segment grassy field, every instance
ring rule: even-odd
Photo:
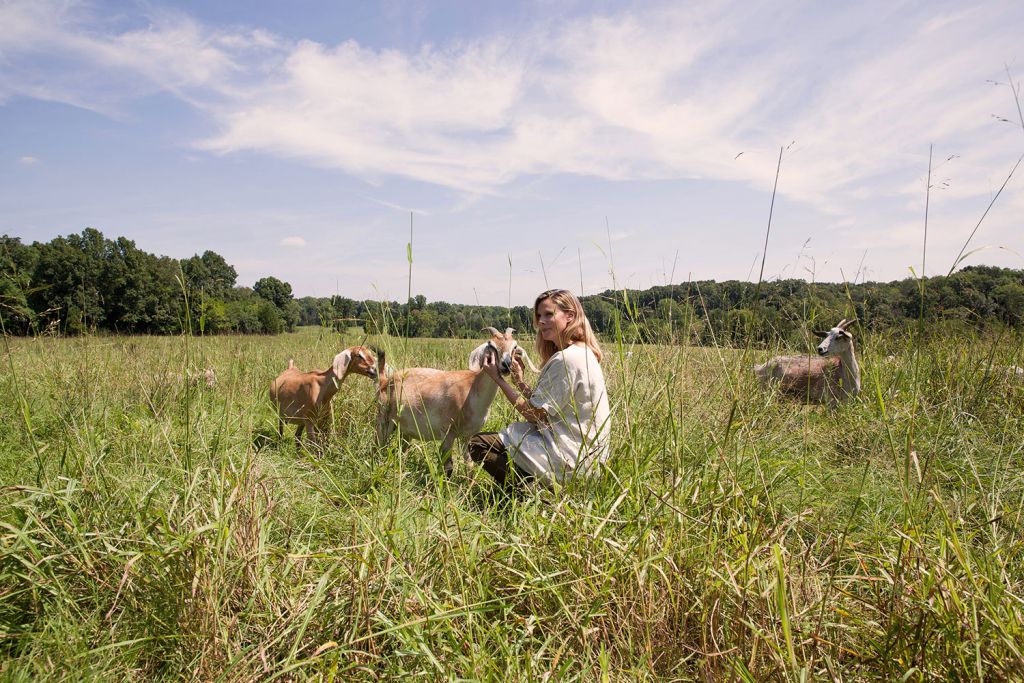
[[[352,377],[336,398],[334,434],[323,452],[300,450],[278,434],[266,387],[292,356],[302,368],[326,368],[336,352],[360,339],[308,329],[278,337],[9,339],[0,384],[0,672],[4,680],[374,680],[398,678],[522,681],[743,680],[1010,680],[1024,676],[1024,476],[1024,385],[998,368],[1023,363],[1019,336],[902,340],[858,338],[864,388],[861,398],[834,411],[799,406],[757,389],[749,367],[770,352],[684,347],[630,347],[604,361],[613,401],[613,474],[589,488],[532,492],[522,500],[497,496],[486,473],[460,461],[451,480],[443,479],[435,445],[377,451],[372,447],[372,383]],[[463,367],[474,341],[383,340],[396,366]],[[487,426],[496,430],[514,418],[499,396]],[[200,379],[204,367],[216,369],[218,385],[208,390]]]

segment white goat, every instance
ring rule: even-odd
[[[858,394],[861,388],[860,370],[855,357],[853,338],[847,328],[856,320],[844,320],[827,332],[816,333],[825,337],[817,349],[820,358],[808,356],[777,356],[762,365],[755,366],[754,371],[763,384],[777,383],[781,392],[815,403],[826,403],[833,406]]]
[[[413,439],[428,441],[442,440],[441,449],[445,474],[452,472],[451,447],[457,437],[465,439],[479,431],[484,424],[497,391],[497,384],[482,371],[483,360],[487,354],[494,354],[500,373],[509,373],[514,358],[524,359],[532,370],[538,371],[524,350],[513,338],[514,328],[507,328],[504,335],[491,326],[483,330],[491,333],[490,339],[473,350],[469,357],[470,370],[446,371],[429,368],[412,368],[392,373],[387,372],[383,353],[379,355],[381,365],[385,370],[378,382],[377,443],[383,447],[398,426],[403,443]]]
[[[374,380],[378,377],[376,360],[368,347],[355,346],[342,351],[334,357],[331,367],[323,371],[302,372],[295,367],[293,360],[289,360],[289,366],[270,385],[270,397],[278,412],[278,430],[283,437],[284,422],[298,424],[295,435],[296,444],[300,445],[304,428],[308,438],[316,440],[318,432],[325,432],[333,420],[332,399],[349,373],[356,373]]]

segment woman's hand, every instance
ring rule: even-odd
[[[485,353],[482,362],[482,371],[486,374],[496,383],[498,383],[499,377],[499,373],[496,361],[495,355],[491,353]]]
[[[511,376],[515,384],[518,385],[524,383],[524,367],[521,360],[518,356],[513,356],[510,371]]]

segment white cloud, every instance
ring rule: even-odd
[[[114,106],[99,84],[135,97],[140,84],[173,92],[210,114],[222,130],[197,145],[220,154],[252,150],[346,171],[371,181],[387,176],[401,176],[474,193],[493,193],[524,175],[570,173],[613,179],[719,178],[771,186],[779,144],[798,142],[784,162],[780,193],[838,212],[847,201],[837,193],[900,193],[906,184],[871,185],[873,179],[920,168],[929,142],[949,151],[976,150],[968,171],[979,173],[1003,157],[1015,130],[993,126],[992,113],[1012,113],[1010,90],[985,85],[1015,53],[1024,15],[1000,3],[942,12],[942,6],[900,11],[879,3],[804,16],[797,6],[755,8],[744,4],[713,3],[697,10],[669,5],[578,19],[558,29],[539,27],[523,35],[495,35],[409,53],[369,49],[349,40],[335,47],[308,41],[290,42],[261,29],[231,32],[209,28],[180,13],[154,12],[145,27],[122,30],[91,15],[81,4],[35,2],[6,4],[0,11],[5,30],[0,47],[11,54],[57,54],[75,62],[63,77],[48,71],[45,87],[30,78],[6,77],[0,92],[19,91],[101,109]]]
[[[19,162],[25,165],[36,165],[41,163],[40,159],[34,156],[27,155],[19,158]]]
[[[15,95],[58,101],[116,116],[123,101],[166,90],[202,108],[210,96],[234,90],[245,77],[245,70],[258,66],[260,57],[275,44],[265,31],[224,33],[207,28],[183,13],[153,10],[144,27],[122,30],[117,22],[125,17],[117,13],[109,17],[93,11],[89,4],[74,0],[34,0],[0,4],[0,24],[6,27],[0,38],[0,51],[8,63],[0,78],[0,102]]]
[[[289,236],[281,240],[279,244],[286,247],[305,247],[307,243],[305,239],[299,236]]]
[[[906,257],[884,255],[885,248],[914,245],[922,211],[929,145],[934,145],[938,184],[932,199],[948,213],[946,225],[936,222],[935,244],[955,244],[964,224],[972,226],[1024,146],[1020,128],[993,118],[1017,119],[1011,91],[985,80],[1005,81],[1003,63],[1020,56],[1019,36],[1024,34],[1024,7],[994,0],[966,7],[953,1],[914,5],[873,2],[812,8],[804,4],[713,2],[691,7],[646,4],[514,34],[494,34],[406,51],[370,48],[350,40],[336,45],[290,40],[261,29],[216,29],[178,12],[154,12],[131,26],[97,15],[77,2],[11,2],[0,5],[1,101],[14,95],[51,99],[112,113],[135,98],[156,91],[171,92],[207,115],[216,129],[194,146],[219,155],[250,151],[343,171],[377,185],[394,176],[454,189],[460,208],[472,207],[476,198],[521,190],[539,176],[569,174],[612,180],[723,179],[770,191],[781,146],[785,145],[779,195],[816,208],[839,248],[859,254],[868,245],[896,264]],[[1003,244],[1023,195],[1018,177],[1000,200],[1008,210],[991,215],[983,237]],[[373,200],[398,209],[410,202]],[[33,59],[46,54],[46,68]]]

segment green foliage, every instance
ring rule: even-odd
[[[301,307],[294,301],[291,285],[273,277],[266,277],[257,281],[252,289],[255,295],[273,304],[277,309],[279,317],[285,329],[290,332],[294,330],[301,317]],[[271,331],[268,326],[267,331]]]
[[[181,261],[181,267],[186,279],[186,283],[190,290],[197,292],[204,292],[212,298],[227,299],[237,280],[237,272],[223,257],[207,249],[201,256],[197,255]]]
[[[271,334],[279,334],[285,330],[285,322],[279,309],[270,301],[262,300],[257,305],[256,315],[261,327],[261,331]]]
[[[783,280],[762,283],[701,281],[625,292],[631,306],[625,306],[623,292],[608,291],[581,299],[596,330],[609,335],[614,334],[614,318],[619,316],[627,340],[647,342],[686,341],[690,343],[764,346],[805,334],[812,327],[830,327],[842,318],[857,318],[864,328],[876,330],[902,330],[917,322],[922,312],[921,281],[910,279],[886,283],[870,282],[853,285],[837,283],[809,283],[802,280]],[[952,275],[927,279],[924,290],[923,317],[931,323],[957,319],[979,330],[994,323],[1005,323],[1018,328],[1024,323],[1024,271],[984,266],[969,266]]]
[[[211,251],[182,260],[156,256],[138,249],[133,241],[122,237],[109,241],[96,229],[86,228],[81,234],[55,238],[49,242],[23,245],[18,238],[0,236],[0,320],[9,334],[25,334],[46,330],[71,336],[97,330],[128,333],[173,334],[183,332],[186,315],[195,334],[240,333],[274,333],[294,328],[300,317],[300,306],[292,299],[290,285],[274,278],[261,279],[261,290],[271,301],[272,312],[264,307],[265,299],[253,296],[251,289],[236,287],[237,272],[222,257]]]
[[[226,303],[225,312],[229,327],[233,331],[244,334],[256,334],[264,331],[259,316],[259,309],[261,301],[255,297],[251,296],[240,296]]]
[[[0,320],[6,332],[16,334],[28,334],[35,323],[36,314],[30,305],[28,299],[31,288],[31,276],[35,269],[38,256],[37,250],[30,246],[23,245],[19,239],[3,235],[0,239]]]
[[[164,334],[174,332],[177,324],[178,291],[173,278],[176,269],[174,260],[164,257],[157,257],[137,249],[133,242],[122,237],[113,242],[108,242],[104,278],[105,328],[128,333],[149,332]]]
[[[212,250],[180,261],[143,252],[129,239],[106,240],[101,233],[89,227],[80,234],[57,238],[46,244],[22,245],[18,238],[0,237],[0,319],[9,333],[22,334],[49,328],[71,335],[96,330],[159,334],[181,333],[186,312],[191,319],[191,330],[205,334],[292,331],[299,325],[314,325],[342,331],[357,325],[370,334],[386,333],[416,337],[478,338],[483,326],[514,327],[522,334],[532,330],[532,311],[527,307],[479,306],[427,301],[423,295],[412,296],[408,302],[362,301],[341,297],[295,299],[290,284],[270,276],[259,279],[252,289],[235,286],[237,271]],[[581,299],[596,332],[635,343],[716,344],[759,347],[809,337],[811,327],[829,327],[842,318],[859,318],[863,328],[878,331],[906,329],[921,318],[932,324],[956,321],[977,331],[993,325],[1024,326],[1024,271],[971,265],[947,277],[934,277],[923,283],[916,279],[855,284],[813,283],[794,279],[760,283],[700,281],[640,290],[607,291]],[[276,310],[275,316],[259,302],[269,302]]]
[[[29,302],[44,324],[57,324],[65,333],[77,334],[102,327],[106,319],[103,302],[106,242],[100,232],[87,227],[82,234],[56,238],[49,243],[32,245],[37,249],[38,258],[31,282],[37,286],[29,297]]]
[[[272,303],[279,309],[284,309],[293,298],[291,286],[274,277],[264,277],[256,282],[253,288],[254,294]]]

